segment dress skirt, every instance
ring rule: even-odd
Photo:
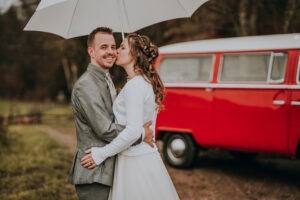
[[[114,179],[113,186],[110,192],[109,200],[178,200],[179,198],[175,188],[169,175],[158,151],[146,154],[137,156],[128,156],[120,154],[117,156],[114,174]]]

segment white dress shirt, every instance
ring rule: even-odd
[[[106,75],[106,80],[108,84],[112,100],[113,103],[116,97],[117,97],[117,93],[113,82],[109,72],[107,72]]]

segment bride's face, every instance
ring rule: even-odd
[[[128,39],[125,39],[121,44],[119,48],[117,50],[117,57],[116,64],[119,66],[125,67],[129,65],[132,65],[133,67],[134,61],[134,60],[130,52],[130,47],[128,41]]]

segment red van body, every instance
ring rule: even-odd
[[[210,148],[225,149],[234,152],[244,152],[244,155],[254,155],[254,153],[270,153],[300,158],[300,63],[299,59],[300,53],[300,34],[284,34],[276,35],[256,36],[206,40],[187,42],[169,45],[159,48],[160,54],[155,65],[166,87],[165,109],[159,112],[156,127],[156,138],[164,140],[163,153],[167,162],[174,167],[189,167],[197,154],[198,150]]]

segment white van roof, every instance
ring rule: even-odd
[[[218,39],[214,39],[202,40],[186,42],[179,43],[163,46],[159,48],[159,53],[194,53],[217,52],[240,51],[267,50],[284,49],[300,49],[300,33],[296,33],[294,34],[283,34],[271,35],[255,36],[239,37]]]

